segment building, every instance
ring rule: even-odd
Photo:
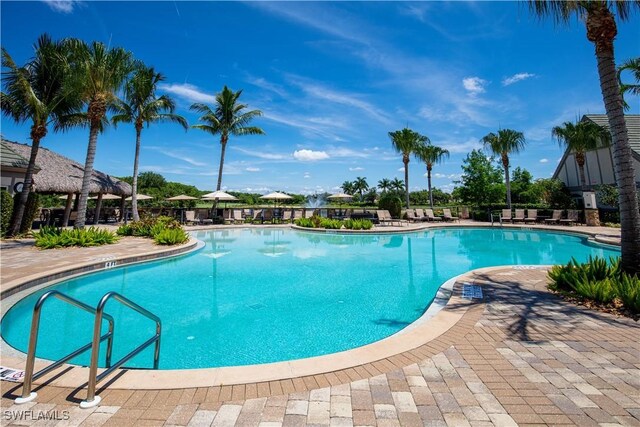
[[[597,186],[603,184],[616,185],[613,154],[613,146],[587,152],[584,166],[586,182],[586,191],[594,191]],[[552,177],[563,181],[572,193],[582,193],[579,170],[574,154],[567,149]],[[625,118],[627,126],[632,154],[636,185],[640,189],[640,115],[626,115]],[[591,121],[603,127],[608,129],[608,120],[606,115],[602,114],[594,115],[589,114],[582,117],[582,121]]]
[[[7,191],[12,195],[20,191],[20,184],[23,182],[28,164],[28,159],[22,156],[11,149],[9,144],[2,140],[0,143],[0,153],[1,189]],[[40,170],[37,166],[34,171],[36,175]]]

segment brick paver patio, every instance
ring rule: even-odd
[[[640,327],[634,321],[580,308],[561,300],[546,290],[546,271],[542,269],[499,268],[469,274],[460,281],[472,281],[483,286],[485,299],[475,304],[453,328],[418,350],[372,364],[365,372],[355,369],[310,377],[256,384],[190,389],[140,391],[107,389],[99,393],[104,398],[99,408],[80,410],[76,403],[85,396],[85,389],[68,389],[46,386],[40,388],[37,403],[15,406],[12,401],[19,389],[11,383],[2,382],[3,424],[24,425],[143,426],[147,425],[242,426],[345,425],[410,426],[561,425],[640,425]],[[36,415],[42,411],[55,411],[66,420],[17,421],[10,415],[19,410],[29,410]]]

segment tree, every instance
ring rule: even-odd
[[[624,108],[626,110],[630,109],[630,107],[624,99],[624,95],[628,92],[635,96],[640,96],[640,58],[634,58],[627,61],[620,65],[617,70],[619,83],[621,94],[623,98]],[[627,70],[629,70],[634,78],[636,83],[631,83],[627,84],[622,82],[622,73]]]
[[[472,150],[463,161],[462,169],[463,173],[460,181],[455,183],[463,184],[456,189],[456,196],[466,203],[479,206],[499,203],[504,196],[504,188],[502,184],[502,172],[493,164],[494,158],[488,158],[479,150]]]
[[[151,123],[165,121],[175,122],[188,129],[187,121],[181,116],[173,113],[175,109],[175,103],[168,95],[156,96],[157,84],[165,79],[163,75],[155,72],[153,68],[140,64],[131,77],[124,85],[124,99],[117,99],[114,107],[117,113],[112,117],[113,124],[123,123],[133,123],[136,131],[136,137],[132,184],[132,211],[134,220],[138,222],[139,218],[137,206],[138,176],[138,169],[141,140],[141,134],[144,124],[148,127]]]
[[[410,159],[410,155],[414,152],[415,148],[418,144],[429,144],[430,140],[426,137],[408,128],[404,128],[404,129],[388,133],[392,143],[393,148],[403,155],[405,192],[406,200],[406,207],[409,208],[409,182],[408,167]]]
[[[53,124],[55,129],[59,129],[66,116],[79,108],[81,104],[70,87],[68,79],[69,69],[69,51],[65,42],[53,41],[48,34],[42,34],[34,46],[35,54],[22,68],[18,66],[6,50],[2,48],[2,64],[7,70],[1,78],[5,90],[0,94],[2,113],[19,123],[31,121],[30,136],[32,143],[30,156],[23,183],[23,187],[14,210],[13,220],[7,235],[14,235],[19,232],[33,180],[33,175],[40,143],[47,133],[49,125]]]
[[[594,44],[600,82],[600,86],[614,146],[614,167],[619,193],[621,228],[621,268],[631,274],[640,272],[640,214],[635,182],[635,175],[627,127],[624,116],[623,101],[616,73],[614,53],[614,40],[617,34],[616,15],[622,22],[630,18],[632,10],[640,8],[640,2],[636,1],[605,0],[557,1],[529,0],[530,9],[540,17],[552,16],[557,23],[568,24],[572,16],[577,15],[580,21],[585,22],[587,39]]]
[[[353,183],[353,190],[359,194],[360,198],[361,202],[362,201],[364,192],[368,190],[369,186],[366,180],[366,178],[361,177],[357,177],[355,181]]]
[[[133,71],[135,64],[131,53],[121,48],[110,48],[99,42],[94,42],[88,45],[83,41],[71,38],[68,42],[72,50],[73,60],[72,72],[74,84],[74,88],[87,107],[86,114],[80,114],[76,116],[76,120],[69,122],[67,126],[77,125],[82,126],[89,125],[89,139],[84,169],[81,192],[78,204],[78,215],[74,225],[75,228],[83,228],[85,224],[87,204],[97,146],[98,135],[107,124],[106,119],[107,110],[113,106],[116,99],[116,93],[120,90],[128,75]]]
[[[432,193],[431,180],[431,175],[433,164],[439,163],[449,156],[449,151],[440,147],[428,144],[420,144],[416,147],[414,152],[417,158],[426,164],[429,196],[429,202],[431,209],[434,206]]]
[[[405,189],[404,182],[398,178],[394,178],[391,182],[390,186],[390,190],[395,191],[402,193],[404,193]]]
[[[552,136],[558,140],[558,142],[565,145],[567,149],[574,152],[574,156],[579,169],[581,185],[583,192],[586,188],[586,181],[584,167],[586,159],[586,152],[592,150],[603,147],[609,146],[611,138],[607,130],[591,121],[581,121],[574,124],[570,122],[566,122],[561,126],[557,126],[552,129]]]
[[[528,170],[518,167],[513,172],[511,183],[512,201],[515,203],[526,203],[535,204],[540,202],[540,192],[534,185],[532,174]]]
[[[354,183],[350,181],[344,181],[341,187],[344,192],[344,193],[352,195],[355,192],[354,187]]]
[[[218,177],[216,189],[218,192],[221,189],[222,177],[226,147],[230,136],[259,135],[266,134],[261,128],[248,125],[255,117],[262,116],[262,112],[258,110],[243,111],[249,106],[239,103],[238,100],[242,93],[242,90],[235,92],[231,90],[225,85],[220,93],[216,94],[215,108],[213,109],[202,103],[195,103],[191,105],[190,110],[204,114],[198,119],[204,124],[196,124],[191,127],[215,135],[220,134],[221,151]]]
[[[378,181],[378,185],[377,186],[381,191],[383,193],[390,190],[391,188],[391,180],[385,178]]]
[[[569,208],[573,208],[575,204],[570,192],[564,183],[557,179],[548,178],[550,179],[537,179],[534,184],[535,190],[540,196],[540,202],[550,207],[564,209]]]
[[[510,186],[509,163],[509,154],[513,153],[517,153],[523,149],[525,144],[524,133],[509,129],[501,129],[496,133],[489,133],[482,138],[485,147],[489,147],[490,151],[495,155],[499,155],[504,169],[505,182],[506,188],[506,199],[507,207],[511,209],[511,195]]]
[[[138,182],[140,188],[157,188],[159,189],[165,186],[167,183],[166,179],[160,174],[150,171],[142,172],[139,176]]]

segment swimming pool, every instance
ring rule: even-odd
[[[526,265],[566,263],[572,256],[583,262],[588,256],[619,256],[615,248],[591,244],[583,237],[563,233],[490,228],[446,228],[396,235],[368,234],[352,235],[303,232],[282,228],[241,228],[197,232],[194,236],[206,243],[204,248],[185,256],[98,272],[59,283],[52,287],[94,306],[107,291],[119,292],[161,317],[163,324],[160,369],[185,369],[266,363],[328,354],[361,346],[390,336],[413,322],[422,315],[433,299],[439,286],[450,278],[476,268],[499,265],[522,264]],[[43,309],[37,356],[42,358],[55,359],[90,341],[93,318],[87,313],[72,309],[55,299],[47,302]],[[155,324],[124,307],[109,302],[106,311],[116,319],[113,358],[117,360],[153,334]],[[2,337],[19,351],[26,351],[32,312],[35,300],[50,287],[33,293],[15,304],[2,319]],[[152,347],[128,362],[127,367],[151,367]],[[85,353],[71,362],[88,365],[89,355]]]

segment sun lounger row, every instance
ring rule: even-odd
[[[543,222],[546,224],[559,224],[572,225],[580,222],[580,211],[576,210],[567,210],[567,218],[562,218],[562,210],[553,210],[552,217],[544,216],[538,216],[538,209],[527,209],[526,216],[525,215],[525,209],[515,209],[515,216],[510,209],[503,209],[500,218],[500,222],[510,222],[515,223],[519,222],[524,223],[530,223]]]
[[[443,216],[435,216],[432,209],[425,209],[418,208],[414,209],[409,209],[406,211],[407,219],[412,222],[421,221],[457,221],[460,219],[456,216],[453,216],[450,209],[443,209]]]

